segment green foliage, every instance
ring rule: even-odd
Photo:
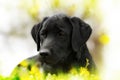
[[[63,73],[59,73],[58,75],[54,74],[52,74],[48,73],[45,77],[45,74],[41,72],[37,71],[32,70],[34,71],[27,71],[27,73],[23,70],[22,72],[17,70],[15,70],[15,71],[11,76],[7,77],[0,76],[0,80],[100,80],[99,76],[94,74],[90,74],[87,70],[88,69],[82,68],[81,68],[77,70],[74,68],[67,74]],[[37,70],[36,68],[35,70]]]
[[[82,67],[78,68],[73,67],[68,73],[59,72],[58,74],[53,74],[47,73],[49,74],[44,74],[44,72],[39,70],[37,66],[38,65],[33,64],[33,61],[31,65],[31,63],[28,63],[28,61],[24,61],[20,63],[19,66],[17,66],[9,77],[6,77],[0,76],[0,80],[100,80],[100,79],[99,75],[95,74],[91,74],[87,69]],[[30,68],[27,66],[31,66]]]

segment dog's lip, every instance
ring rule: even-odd
[[[49,65],[55,65],[60,62],[61,62],[61,59],[56,57],[54,58],[49,58],[51,57],[45,58],[40,57],[40,61],[44,64],[45,63]]]
[[[42,63],[45,64],[43,63],[53,66],[51,65],[56,65],[59,61],[60,60],[55,60],[49,59],[45,60],[47,59],[45,59],[41,60]]]
[[[42,63],[50,64],[53,64],[53,61],[44,59],[43,58]]]

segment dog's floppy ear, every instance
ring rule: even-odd
[[[71,19],[72,27],[73,25],[72,36],[72,46],[74,51],[78,52],[79,51],[81,46],[86,43],[86,42],[89,38],[91,34],[92,30],[88,24],[76,17],[72,17]]]
[[[39,51],[40,47],[40,37],[39,33],[42,27],[43,22],[47,19],[49,18],[47,17],[45,17],[42,22],[38,23],[39,24],[34,25],[31,31],[31,34],[33,38],[37,45],[37,51]]]

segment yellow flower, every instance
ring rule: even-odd
[[[104,33],[99,37],[100,44],[101,42],[103,45],[107,44],[110,40],[108,35]]]
[[[25,60],[21,62],[20,65],[24,67],[27,67],[29,63],[27,63],[29,62]]]
[[[39,14],[40,6],[40,1],[38,0],[21,0],[20,2],[20,6],[23,10],[24,8],[32,18],[36,19]]]
[[[29,70],[30,75],[33,75],[35,79],[36,80],[43,80],[44,78],[44,73],[41,71],[39,69],[35,64],[34,67],[33,65],[30,72]]]
[[[81,67],[80,70],[80,75],[83,76],[89,76],[90,74],[90,72],[85,68]]]
[[[51,6],[53,9],[56,8],[60,8],[61,7],[61,3],[60,0],[52,0],[51,2]]]
[[[32,66],[30,73],[31,74],[35,74],[39,73],[39,69],[35,66]]]
[[[76,69],[74,68],[73,67],[70,71],[71,74],[76,75],[78,73]]]
[[[29,70],[28,71],[27,67],[25,67],[21,66],[16,68],[13,73],[15,73],[10,76],[11,80],[20,80],[18,79],[23,80],[100,80],[100,79],[99,75],[95,74],[91,74],[87,69],[86,67],[82,67],[78,68],[74,67],[69,71],[71,72],[65,73],[61,72],[61,71],[57,74],[53,74],[47,73],[45,76],[44,72],[40,71],[38,67],[37,68],[37,63],[36,65],[34,64],[32,65],[31,63],[31,69]],[[29,66],[28,62],[24,61],[20,63],[22,64],[21,65],[27,66],[28,64]],[[86,58],[86,66],[88,66],[89,62],[88,58],[87,60]]]
[[[76,5],[74,4],[70,6],[69,5],[68,11],[69,15],[73,15],[76,10]]]
[[[32,5],[28,11],[31,15],[31,16],[35,17],[38,16],[40,6],[39,8],[39,5],[34,5],[33,7]]]
[[[46,77],[46,80],[56,80],[56,75],[54,73],[53,75],[49,73],[48,73]]]

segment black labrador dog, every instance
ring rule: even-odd
[[[37,51],[39,51],[39,54],[33,57],[29,58],[29,60],[34,60],[41,65],[39,66],[42,67],[45,72],[48,72],[55,73],[59,70],[61,70],[65,72],[69,71],[73,66],[82,67],[86,67],[86,64],[89,63],[87,66],[87,68],[91,73],[96,68],[91,56],[89,52],[87,47],[86,42],[89,38],[91,34],[92,30],[89,25],[77,17],[69,17],[63,14],[58,14],[53,16],[44,18],[41,22],[35,25],[34,26],[31,31],[32,36],[37,45]]]

